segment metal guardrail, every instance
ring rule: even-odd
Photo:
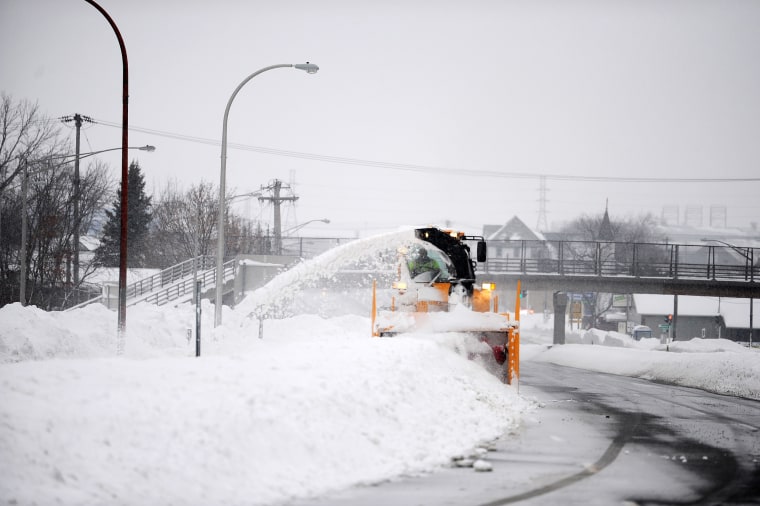
[[[134,305],[141,302],[153,303],[160,306],[181,298],[187,295],[192,295],[197,281],[201,281],[201,290],[214,286],[216,281],[216,268],[213,267],[196,273],[193,269],[188,272],[178,264],[178,265],[166,270],[171,271],[170,275],[173,282],[163,286],[146,295],[128,299],[128,306]],[[223,279],[225,282],[234,278],[236,271],[237,261],[233,259],[223,263]],[[147,282],[144,286],[151,286]]]
[[[485,265],[478,265],[480,271],[488,273],[505,273],[643,277],[677,279],[681,278],[752,282],[760,280],[760,266],[756,261],[759,248],[699,245],[575,241],[488,240],[489,258]]]
[[[131,305],[149,298],[156,299],[151,301],[160,305],[176,299],[187,293],[192,293],[194,285],[191,275],[198,270],[198,279],[202,280],[204,288],[215,280],[215,261],[213,256],[202,256],[187,260],[163,270],[156,274],[127,285],[126,290],[127,305]],[[83,307],[93,303],[102,302],[104,298],[103,294],[78,304],[67,309],[67,311]],[[231,269],[234,276],[235,262],[231,260],[224,264],[225,280],[229,279],[228,271]],[[183,286],[189,284],[189,288]],[[206,278],[212,277],[210,281]]]
[[[168,268],[154,275],[141,279],[134,283],[130,284],[126,288],[126,298],[129,301],[162,288],[172,285],[181,280],[194,273],[206,270],[214,267],[214,258],[209,256],[203,256],[192,258]]]

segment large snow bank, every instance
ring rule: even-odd
[[[193,307],[164,308],[142,305],[129,309],[126,356],[116,358],[116,315],[96,305],[66,313],[51,313],[15,304],[0,309],[0,415],[0,500],[5,503],[36,504],[269,504],[405,474],[428,471],[447,464],[451,458],[517,428],[522,413],[533,407],[482,367],[455,351],[452,343],[429,336],[387,339],[370,339],[369,317],[348,316],[326,319],[307,315],[264,322],[264,339],[257,339],[258,323],[226,313],[230,324],[213,331],[204,324],[203,357],[194,358],[195,343],[185,337],[194,320]]]

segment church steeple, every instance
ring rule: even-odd
[[[608,199],[606,199],[605,206],[605,210],[603,218],[600,227],[598,235],[598,240],[603,241],[614,241],[614,235],[610,221],[608,210]]]

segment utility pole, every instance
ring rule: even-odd
[[[292,188],[289,185],[283,186],[282,181],[275,179],[272,184],[266,187],[262,187],[261,190],[266,190],[271,191],[273,195],[270,197],[259,196],[259,201],[263,201],[272,202],[274,205],[274,222],[275,252],[278,256],[282,254],[282,244],[281,237],[282,233],[281,222],[280,203],[287,201],[294,201],[298,200],[298,197],[294,195],[287,197],[281,197],[280,192],[282,188],[288,189]]]
[[[27,275],[26,271],[27,255],[27,203],[28,179],[28,173],[27,160],[24,160],[24,166],[22,180],[22,201],[21,210],[22,214],[21,227],[21,246],[19,256],[20,265],[19,274],[19,301],[22,306],[26,306],[26,281]]]
[[[62,122],[67,123],[74,121],[76,129],[74,172],[73,184],[74,188],[74,203],[73,207],[74,221],[73,252],[73,283],[76,291],[79,283],[79,266],[80,218],[80,173],[79,169],[80,155],[80,132],[83,121],[91,123],[94,121],[89,117],[75,113],[74,116],[66,116],[61,118]]]

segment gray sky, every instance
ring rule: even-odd
[[[322,68],[315,76],[291,69],[277,69],[257,76],[242,89],[232,106],[228,129],[229,143],[275,150],[276,154],[229,148],[227,185],[237,193],[251,192],[275,178],[294,183],[299,202],[284,211],[288,226],[327,217],[332,224],[310,224],[303,233],[319,235],[365,229],[364,234],[399,225],[450,222],[475,234],[486,224],[504,223],[515,214],[534,227],[539,219],[539,175],[547,175],[546,213],[549,226],[583,213],[602,212],[607,198],[613,219],[650,212],[660,217],[664,205],[679,206],[682,218],[687,206],[702,205],[706,225],[711,206],[726,206],[729,227],[760,221],[760,183],[646,183],[563,180],[555,177],[760,178],[760,2],[753,0],[673,1],[621,0],[587,1],[434,0],[382,1],[130,0],[100,0],[123,34],[129,59],[130,93],[130,145],[157,145],[155,154],[136,153],[151,188],[160,188],[172,177],[187,185],[219,180],[220,146],[171,138],[146,131],[220,141],[224,109],[232,92],[247,75],[272,64],[311,61]],[[84,0],[0,0],[0,89],[16,98],[37,101],[42,111],[52,117],[82,113],[102,122],[83,129],[82,151],[120,147],[121,106],[121,59],[116,38],[104,18]],[[118,174],[120,155],[104,156]],[[258,201],[249,206],[254,218],[260,214]],[[271,220],[271,208],[261,208],[263,218]]]

